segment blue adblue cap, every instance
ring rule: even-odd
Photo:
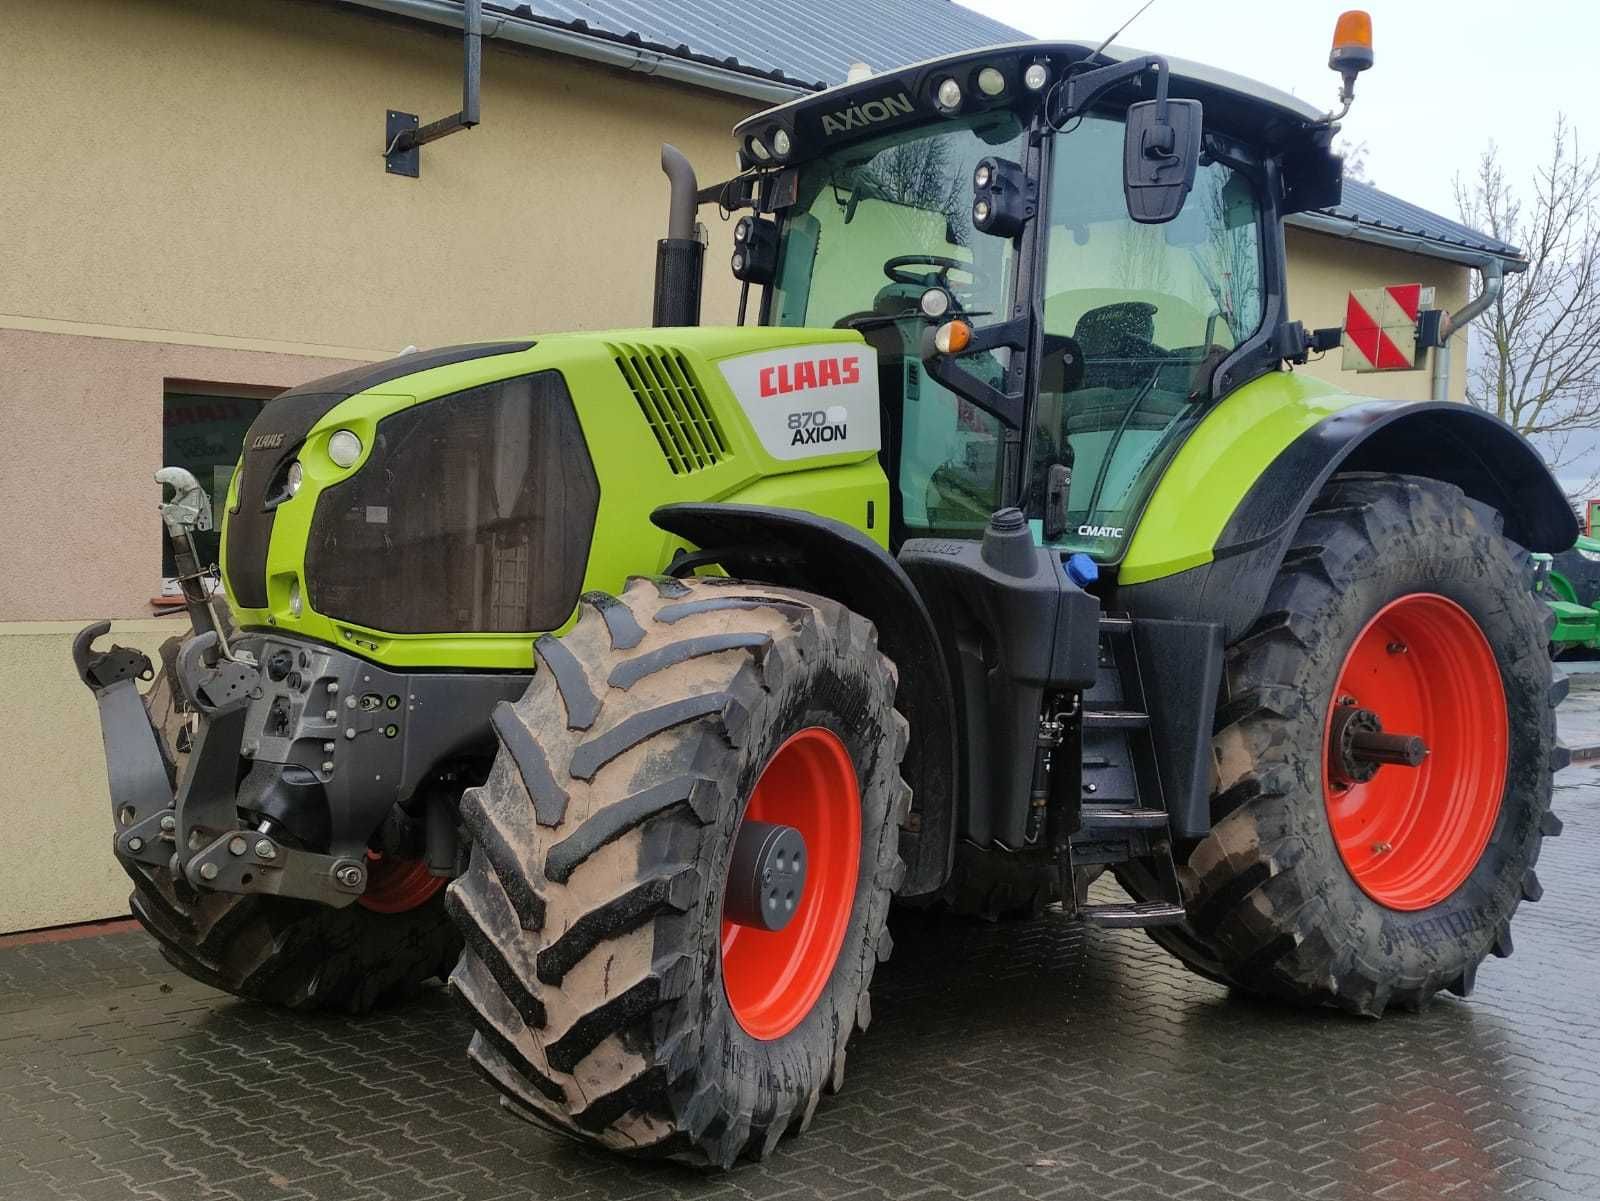
[[[1098,566],[1091,556],[1082,552],[1075,552],[1066,557],[1064,566],[1068,576],[1078,587],[1084,587],[1098,580]]]

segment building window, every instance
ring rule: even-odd
[[[244,387],[167,381],[164,392],[162,465],[179,466],[191,472],[211,500],[215,526],[220,526],[223,505],[246,432],[264,403],[280,389]],[[195,535],[202,565],[216,565],[220,552],[220,533],[216,528]],[[169,579],[176,575],[170,549],[162,536],[162,576]]]

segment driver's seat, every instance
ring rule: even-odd
[[[1152,358],[1156,305],[1143,301],[1122,301],[1087,310],[1077,321],[1073,335],[1082,353],[1085,364],[1085,376],[1081,387],[1133,387],[1149,369],[1144,361]]]

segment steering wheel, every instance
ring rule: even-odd
[[[925,254],[894,256],[884,263],[883,270],[888,279],[899,284],[926,287],[938,285],[950,290],[948,275],[951,270],[971,271],[971,264],[955,258]],[[933,266],[937,270],[923,274],[914,274],[901,269],[911,265]]]

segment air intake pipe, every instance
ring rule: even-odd
[[[697,235],[698,186],[694,170],[684,155],[670,144],[662,144],[661,166],[671,183],[668,236],[658,241],[652,322],[654,326],[694,326],[700,323],[703,264],[705,247]]]

